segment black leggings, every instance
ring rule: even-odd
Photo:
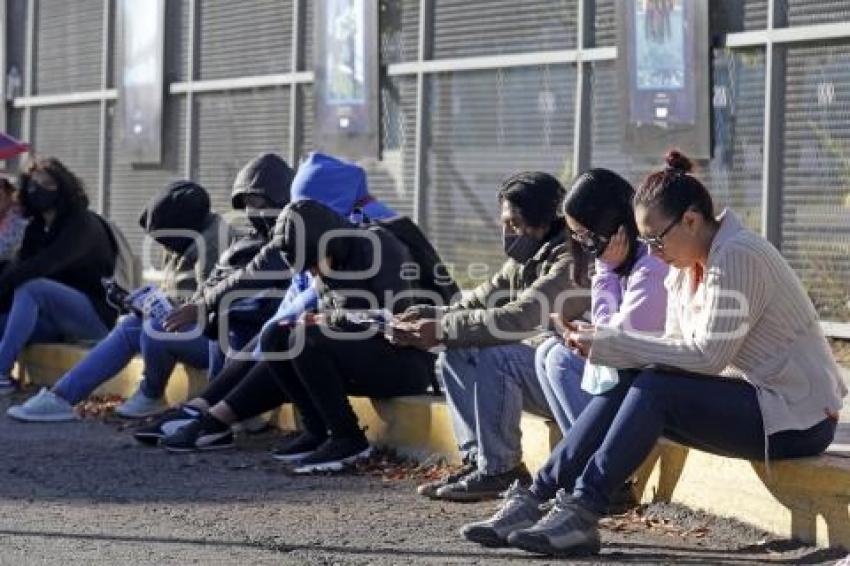
[[[274,409],[286,402],[293,401],[298,408],[305,428],[323,436],[329,431],[335,436],[350,436],[360,434],[356,416],[347,400],[348,395],[388,398],[425,393],[432,382],[435,370],[435,355],[415,349],[394,347],[381,337],[353,341],[332,339],[324,336],[318,327],[307,328],[303,351],[293,359],[277,361],[230,360],[201,396],[211,406],[223,400],[240,421]],[[264,337],[263,352],[281,352],[283,345],[294,348],[297,340],[288,330],[280,329]],[[256,338],[243,350],[243,354],[254,351],[257,343]]]
[[[254,337],[240,353],[239,359],[229,359],[221,371],[200,396],[210,407],[222,401],[226,402],[240,421],[274,409],[289,400],[277,383],[268,363],[257,362],[249,356],[255,349],[259,339]]]
[[[319,327],[307,327],[303,351],[290,362],[269,364],[284,394],[296,404],[306,429],[323,436],[327,432],[336,437],[356,437],[362,435],[357,419],[347,399],[348,395],[363,396],[374,398],[387,398],[425,393],[432,382],[435,370],[435,355],[415,349],[395,347],[381,337],[352,340],[335,339],[324,335]],[[293,345],[297,341],[294,334],[288,337]]]

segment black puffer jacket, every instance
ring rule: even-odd
[[[289,204],[281,214],[275,226],[273,241],[279,244],[285,261],[293,266],[311,268],[318,262],[318,245],[321,238],[331,230],[350,230],[354,232],[369,232],[371,237],[359,235],[336,237],[329,241],[327,250],[334,272],[373,272],[366,277],[353,279],[322,276],[317,278],[320,304],[327,313],[331,325],[342,329],[361,330],[359,326],[351,323],[346,311],[374,309],[388,309],[396,314],[425,299],[416,295],[416,288],[410,278],[404,277],[403,265],[411,265],[413,259],[408,249],[394,234],[381,226],[359,227],[347,221],[331,209],[318,201],[304,200]],[[305,257],[299,258],[299,248]],[[297,228],[301,222],[304,230]],[[375,301],[368,300],[363,293]]]
[[[258,292],[251,298],[258,323],[272,316],[280,302],[281,291],[289,287],[290,279],[280,275],[289,271],[277,247],[269,245],[271,230],[278,212],[289,202],[289,189],[295,173],[284,160],[275,154],[267,153],[259,156],[251,161],[238,173],[233,185],[232,200],[235,209],[245,209],[245,195],[259,195],[265,197],[274,207],[266,217],[254,217],[250,219],[254,229],[243,237],[239,238],[220,255],[219,260],[206,282],[197,302],[201,303],[214,320],[219,305],[229,293],[236,291],[253,290]],[[208,328],[216,327],[212,323]]]

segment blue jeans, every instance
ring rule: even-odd
[[[607,511],[610,495],[632,475],[649,454],[662,435],[684,445],[728,457],[758,460],[765,458],[765,433],[755,388],[743,380],[650,370],[620,372],[620,383],[610,391],[594,397],[578,418],[569,434],[558,444],[546,464],[537,474],[532,489],[539,498],[551,498],[559,487],[571,492],[586,506],[600,513]],[[829,417],[807,430],[789,430],[771,434],[767,440],[769,459],[804,458],[822,453],[832,443],[837,423]]]
[[[550,409],[561,431],[565,435],[579,415],[591,400],[592,395],[581,389],[581,383],[585,364],[584,359],[572,353],[559,337],[551,337],[537,348],[535,355],[535,365],[536,373]]]
[[[140,388],[147,397],[157,399],[162,397],[171,374],[177,362],[182,362],[197,368],[206,368],[208,361],[208,339],[202,335],[194,338],[184,339],[178,333],[165,338],[152,335],[145,331],[142,319],[135,315],[128,315],[121,318],[112,332],[89,352],[84,359],[61,378],[53,388],[55,393],[73,405],[86,398],[100,385],[110,379],[128,364],[136,354],[141,353],[144,361],[144,374]],[[161,326],[153,325],[154,330],[162,332]]]
[[[545,416],[550,416],[547,402],[534,371],[534,348],[522,343],[502,346],[453,349],[442,353],[437,364],[443,381],[448,404],[452,414],[455,437],[465,461],[477,461],[478,469],[487,474],[499,474],[514,469],[522,459],[520,421],[523,409]]]
[[[3,334],[0,343],[0,375],[8,375],[20,353],[27,344],[81,340],[98,340],[106,336],[108,329],[98,314],[88,297],[81,292],[63,284],[49,279],[40,278],[28,281],[16,288],[9,313],[0,318]]]

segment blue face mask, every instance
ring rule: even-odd
[[[585,363],[581,384],[581,388],[585,391],[593,395],[600,395],[616,387],[619,382],[619,375],[617,370],[613,368],[605,366],[599,366],[586,361]]]
[[[542,241],[527,235],[510,234],[505,232],[503,235],[503,248],[506,255],[519,263],[524,263],[532,258],[542,245]]]

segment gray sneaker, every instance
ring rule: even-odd
[[[530,485],[532,479],[525,465],[520,463],[516,468],[500,474],[486,474],[477,470],[454,483],[446,485],[437,490],[434,498],[438,499],[459,502],[471,502],[498,499],[503,492],[507,491],[514,482],[518,481],[523,485]]]
[[[504,495],[504,500],[494,515],[489,519],[465,525],[460,530],[461,535],[468,540],[489,547],[496,547],[507,546],[507,537],[514,531],[534,526],[544,514],[540,509],[542,501],[516,480]]]
[[[598,528],[599,515],[583,506],[561,489],[557,494],[547,514],[532,527],[515,531],[507,537],[507,544],[534,553],[555,556],[586,556],[598,554],[601,546]]]

